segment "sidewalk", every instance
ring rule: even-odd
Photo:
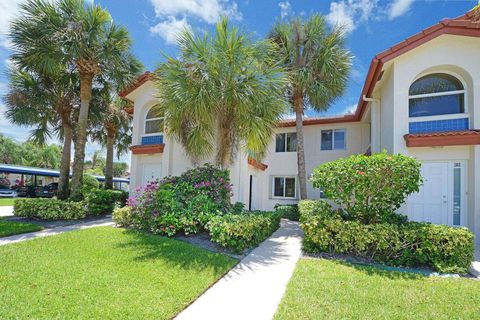
[[[13,216],[13,206],[0,206],[0,217]]]
[[[67,226],[58,227],[44,230],[36,232],[20,234],[7,237],[0,238],[0,246],[10,244],[27,240],[31,239],[40,238],[72,231],[88,228],[104,226],[113,226],[115,225],[110,216],[104,219],[86,222],[83,222]]]
[[[476,246],[475,249],[474,261],[472,262],[472,266],[470,269],[470,273],[475,276],[475,277],[480,278],[480,246]]]
[[[258,319],[272,319],[277,309],[296,264],[301,254],[301,246],[302,232],[297,222],[282,220],[282,225],[274,234],[248,255],[234,268],[175,318],[179,320],[190,319],[230,319],[247,319],[251,320]]]

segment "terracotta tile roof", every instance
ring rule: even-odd
[[[119,94],[122,98],[126,99],[126,96],[135,90],[148,81],[153,80],[154,78],[154,74],[148,71],[138,77],[135,81],[124,89]]]
[[[320,117],[304,118],[303,120],[303,124],[306,125],[330,124],[335,123],[340,123],[351,122],[360,121],[352,114],[346,114],[348,115],[343,115],[332,117]],[[295,119],[286,119],[288,120],[283,120],[279,122],[278,126],[281,127],[293,127],[297,124],[296,123]]]
[[[430,133],[426,133],[408,134],[404,135],[404,138],[408,147],[425,147],[444,146],[467,145],[476,145],[480,144],[480,130],[467,130],[463,131],[435,132]]]

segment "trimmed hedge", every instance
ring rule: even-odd
[[[363,224],[357,221],[350,221],[346,220],[323,201],[300,201],[301,226],[305,233],[304,244],[304,250],[308,252],[327,252],[333,254],[349,254],[390,265],[413,266],[428,266],[439,272],[467,273],[473,259],[474,239],[472,232],[465,228],[457,228],[427,223],[411,222],[405,222],[398,224],[387,223],[369,224]]]
[[[115,207],[121,207],[125,205],[127,196],[124,191],[117,190],[95,189],[91,189],[85,196],[85,201],[89,214],[95,215],[110,214],[112,213]]]
[[[54,199],[36,198],[28,198],[26,199],[16,199],[14,203],[14,214],[15,216],[31,218],[55,220],[60,219],[70,220],[73,219],[80,219],[87,216],[86,206],[84,202],[71,202]]]
[[[212,241],[237,253],[241,253],[248,249],[256,246],[270,236],[273,232],[279,228],[281,215],[274,212],[263,212],[261,213],[229,214],[222,216],[218,216],[212,217],[207,225]]]
[[[281,216],[283,218],[290,219],[288,220],[295,221],[299,221],[299,216],[298,205],[296,204],[276,204],[274,207],[275,212],[278,212]]]

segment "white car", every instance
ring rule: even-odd
[[[0,198],[15,198],[18,196],[16,191],[11,189],[6,186],[0,185]]]

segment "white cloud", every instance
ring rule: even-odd
[[[353,31],[357,26],[359,22],[363,22],[368,21],[372,13],[377,6],[378,0],[342,0],[340,1],[335,1],[331,2],[330,7],[330,11],[326,18],[328,22],[332,25],[344,26],[346,33]]]
[[[218,20],[220,16],[225,15],[235,19],[241,19],[241,15],[238,11],[237,3],[226,0],[150,0],[150,1],[154,7],[155,11],[157,17],[163,18],[167,16],[174,16],[183,15],[194,16],[210,24],[214,23]]]
[[[410,8],[413,2],[413,0],[394,0],[391,4],[388,9],[388,15],[390,20],[394,19],[405,14]]]
[[[10,23],[17,15],[19,11],[19,5],[25,1],[23,0],[2,0],[0,3],[0,12],[1,16],[0,21],[0,47],[9,48],[10,44],[7,36],[9,29]]]
[[[330,5],[330,10],[326,17],[327,21],[332,25],[344,26],[345,32],[349,33],[353,31],[361,24],[373,19],[377,20],[394,19],[403,15],[409,10],[414,0],[394,0],[390,2],[386,2],[377,0],[333,0]]]
[[[279,2],[280,11],[281,19],[283,19],[287,17],[292,14],[292,11],[291,4],[287,1],[283,2]]]
[[[191,24],[187,21],[192,18],[197,19],[208,24],[212,24],[218,21],[221,16],[227,16],[235,20],[241,20],[242,16],[238,9],[237,3],[232,0],[150,0],[154,8],[156,17],[161,20],[158,24],[150,28],[150,32],[161,36],[169,43],[175,43],[176,36],[181,29],[187,28],[191,29]]]
[[[191,27],[184,16],[182,19],[177,19],[170,15],[167,19],[150,28],[150,32],[153,34],[156,34],[162,37],[167,43],[171,44],[175,44],[179,33],[186,29],[191,31]]]

